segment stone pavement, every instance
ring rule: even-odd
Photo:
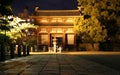
[[[0,65],[0,75],[120,75],[120,73],[117,71],[113,69],[102,65],[91,61],[89,61],[80,57],[79,55],[63,54],[56,54],[52,53],[54,54],[40,54],[28,56],[14,59],[5,61],[6,62],[1,62]]]

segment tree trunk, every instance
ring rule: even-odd
[[[18,57],[21,57],[21,45],[18,45]]]
[[[5,47],[7,46],[3,43],[2,45],[1,43],[1,52],[0,56],[1,54],[0,61],[5,61],[6,59],[5,49],[7,49]]]
[[[27,45],[27,55],[31,55],[29,53],[30,49],[29,45],[28,47]]]
[[[14,58],[15,56],[15,52],[14,54],[15,49],[15,45],[13,44],[11,44],[10,47],[10,58]]]
[[[26,47],[27,46],[23,45],[23,56],[26,56]]]

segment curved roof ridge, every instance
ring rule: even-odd
[[[80,10],[38,10],[35,12],[78,12]]]
[[[79,10],[36,10],[34,15],[39,16],[75,16],[80,15],[80,14]]]

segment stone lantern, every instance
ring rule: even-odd
[[[56,36],[53,40],[53,47],[54,53],[56,53],[56,49],[57,41]]]

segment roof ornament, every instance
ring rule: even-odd
[[[40,7],[35,7],[35,11],[37,11],[39,8]]]
[[[85,14],[84,13],[84,9],[81,5],[77,7],[80,14],[81,15]]]
[[[80,12],[81,8],[81,7],[79,6],[77,7]]]

